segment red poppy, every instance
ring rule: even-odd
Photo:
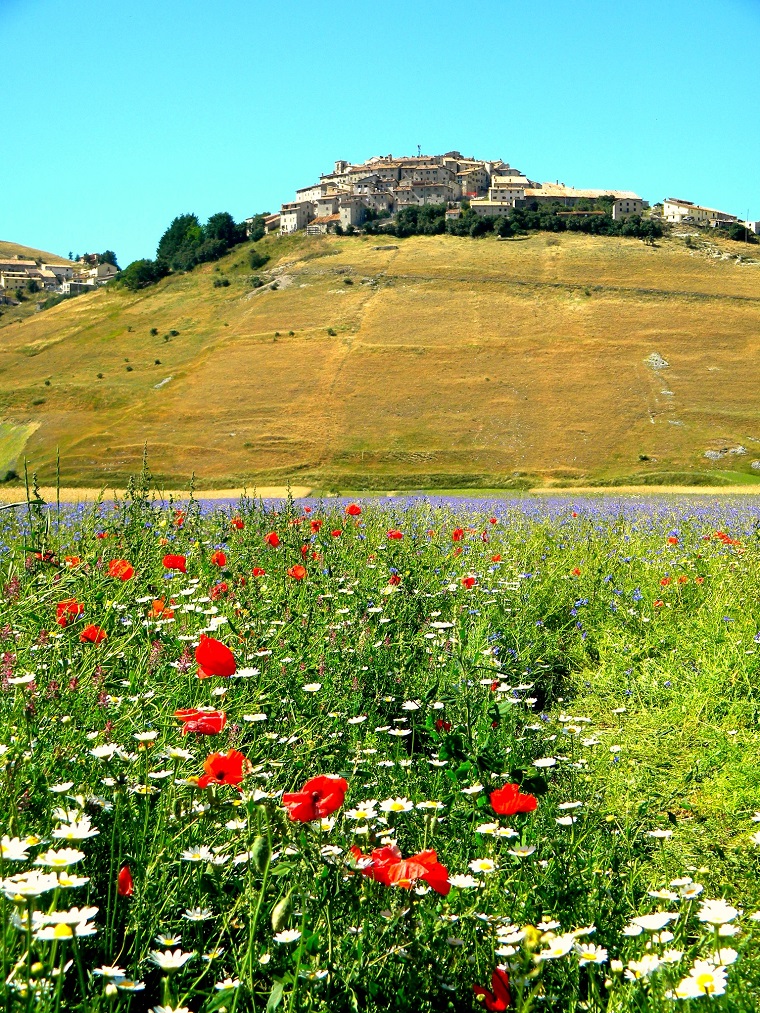
[[[84,605],[77,602],[76,598],[71,598],[58,603],[56,607],[56,623],[62,627],[66,627],[68,623],[84,612]]]
[[[211,735],[215,735],[221,732],[225,726],[227,720],[225,712],[213,710],[186,709],[174,711],[174,717],[183,722],[182,734],[187,734],[191,733]]]
[[[220,567],[221,568],[225,566],[227,561],[227,558],[224,552],[218,550],[211,554],[210,559],[211,563]]]
[[[336,811],[343,803],[348,784],[344,778],[328,775],[320,775],[307,781],[299,792],[282,794],[282,804],[288,811],[291,820],[299,822],[308,822],[325,817]]]
[[[463,550],[461,546],[456,546],[453,550],[453,555],[458,556],[462,554]]]
[[[678,584],[684,584],[688,582],[689,580],[688,576],[684,575],[682,575],[678,577]]]
[[[231,519],[231,526],[241,531],[244,527],[244,521],[239,517],[237,516]]]
[[[387,532],[387,538],[390,540],[399,540],[403,538],[403,534],[400,530],[396,529],[392,529]]]
[[[243,754],[233,748],[226,753],[214,753],[209,755],[204,763],[204,774],[198,780],[198,786],[204,788],[212,784],[235,786],[241,784],[251,766]]]
[[[695,583],[700,584],[700,585],[704,583],[704,577],[700,576],[695,578]]]
[[[270,547],[275,548],[279,547],[280,541],[279,536],[274,531],[267,534],[264,538],[265,543],[269,545]]]
[[[671,578],[667,577],[663,577],[660,581],[661,586],[665,587],[669,585],[671,582]]]
[[[220,581],[211,588],[210,592],[210,596],[213,602],[214,601],[221,597],[229,591],[229,585],[224,581]]]
[[[198,664],[198,675],[200,679],[216,676],[228,677],[234,674],[236,670],[236,662],[231,650],[218,640],[202,634],[199,644],[195,652],[195,657]]]
[[[499,554],[495,554],[491,556],[491,561],[495,563],[501,561],[503,557]]]
[[[657,599],[653,601],[653,607],[657,607],[657,608],[665,606],[664,605],[664,601],[660,599]]]
[[[87,643],[99,644],[107,639],[107,632],[95,624],[90,624],[83,629],[80,634],[80,642]]]
[[[103,531],[100,531],[96,532],[96,538],[101,539],[105,539],[109,537],[108,533]]]
[[[571,574],[574,576],[580,576],[581,572],[580,568],[576,567],[572,569]]]
[[[72,568],[80,565],[81,561],[80,556],[65,556],[64,561],[66,566]]]
[[[435,721],[435,727],[437,731],[442,731],[449,732],[452,726],[451,722],[446,721],[440,718]]]
[[[447,869],[438,862],[436,852],[432,850],[421,852],[404,860],[396,844],[374,850],[370,856],[364,856],[356,846],[351,851],[363,875],[389,886],[399,886],[408,890],[419,880],[426,882],[438,893],[444,896],[448,895],[450,888]]]
[[[498,966],[492,973],[491,991],[482,986],[472,985],[477,1000],[484,1004],[486,1011],[506,1011],[510,1005],[509,978],[507,972]]]
[[[306,568],[302,565],[298,564],[287,569],[287,574],[292,578],[299,581],[304,579],[307,573]]]
[[[309,552],[309,544],[303,544],[301,547],[300,551],[301,551],[302,558],[306,558]]]
[[[677,537],[673,536],[669,536],[667,540],[668,544],[672,545],[676,545],[679,543],[679,539]]]
[[[108,572],[110,576],[115,577],[123,581],[130,580],[133,576],[135,571],[132,565],[128,560],[122,559],[118,559],[109,561]]]
[[[398,574],[390,574],[388,582],[390,586],[396,586],[400,585],[402,577]]]
[[[530,794],[520,792],[519,785],[508,783],[490,794],[490,803],[496,813],[502,815],[509,815],[532,812],[537,809],[538,803],[537,798]]]
[[[464,528],[455,528],[452,533],[452,540],[456,542],[461,541],[464,537]]]
[[[578,514],[576,511],[573,511],[571,515],[573,518],[577,518]]]
[[[186,573],[186,558],[184,555],[174,554],[168,554],[163,557],[162,564],[166,570],[176,570],[183,573]]]
[[[152,618],[158,618],[169,619],[174,617],[174,612],[172,608],[167,606],[165,601],[162,599],[155,599],[152,603],[151,609],[149,615]]]
[[[174,525],[177,527],[183,527],[186,517],[184,510],[177,509],[174,513]]]
[[[304,513],[309,513],[312,511],[312,507],[308,506],[305,506],[304,509]]]
[[[497,519],[496,517],[492,517],[488,519],[490,524],[494,525],[497,523]]]
[[[253,576],[256,577],[264,576],[266,573],[265,569],[258,567],[253,567],[252,572],[251,570]]]
[[[323,520],[314,519],[310,521],[310,526],[312,533],[318,533],[323,525]]]
[[[331,536],[336,538],[341,536],[342,532],[342,530],[340,529],[336,529],[331,531]]]
[[[461,579],[461,583],[464,588],[469,589],[473,588],[476,583],[476,578],[472,576],[466,576]]]
[[[355,503],[350,503],[345,509],[346,515],[354,517],[361,515],[362,511],[360,507]]]
[[[117,879],[117,892],[119,896],[126,897],[132,896],[134,892],[134,885],[132,876],[128,865],[124,865],[119,872]]]

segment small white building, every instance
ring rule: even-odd
[[[306,228],[307,235],[314,235],[325,234],[335,232],[338,225],[340,225],[341,216],[338,212],[328,215],[318,216],[309,223]]]
[[[102,285],[113,279],[119,272],[118,268],[109,263],[101,263],[86,272],[86,276],[92,279],[92,283],[98,285]]]
[[[662,216],[665,220],[675,224],[687,223],[704,226],[708,225],[715,227],[719,225],[739,221],[736,216],[711,208],[695,204],[689,201],[673,198],[669,198],[663,201],[663,209]]]
[[[266,217],[264,220],[264,228],[265,234],[271,234],[280,230],[281,217],[279,213],[275,213]]]
[[[19,288],[24,288],[30,279],[30,274],[26,271],[20,271],[0,270],[0,288],[9,291],[14,291]]]
[[[73,277],[73,269],[71,265],[65,264],[42,263],[41,269],[53,272],[60,282]]]
[[[515,206],[515,198],[500,200],[493,200],[487,198],[472,198],[470,201],[470,209],[480,217],[505,217],[509,215]]]
[[[648,202],[639,198],[617,198],[612,205],[612,216],[613,220],[624,220],[633,215],[641,215],[643,211],[648,207]]]
[[[357,196],[341,199],[340,206],[338,211],[340,224],[344,231],[349,227],[358,227],[364,222],[366,215],[366,205],[363,199]]]
[[[283,204],[281,208],[280,219],[280,234],[289,234],[302,229],[306,228],[309,223],[315,216],[312,203],[308,201]]]

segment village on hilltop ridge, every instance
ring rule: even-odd
[[[374,156],[359,164],[336,160],[333,171],[321,175],[318,182],[298,189],[292,202],[283,203],[279,213],[246,217],[242,234],[252,238],[273,233],[285,236],[302,231],[307,235],[350,234],[363,228],[367,232],[393,231],[406,210],[425,208],[435,212],[438,230],[475,235],[494,228],[501,236],[509,234],[510,216],[521,211],[534,212],[544,206],[559,219],[573,220],[582,231],[592,224],[591,216],[600,216],[599,221],[628,222],[621,226],[622,234],[648,236],[647,226],[657,228],[657,224],[724,229],[732,239],[760,233],[760,221],[744,221],[735,215],[671,196],[652,206],[634,191],[605,188],[576,188],[561,182],[538,182],[501,159],[481,160],[452,151],[437,156],[419,153],[412,157]],[[21,254],[0,256],[0,305],[17,306],[39,292],[46,296],[36,309],[46,308],[62,298],[92,291],[122,275],[111,250],[103,254],[88,254],[69,261],[44,262],[42,256],[29,260]],[[155,282],[164,275],[159,272],[146,281],[140,281],[136,287]],[[237,227],[229,214],[223,214],[233,229]]]
[[[459,218],[467,207],[479,217],[496,218],[509,215],[514,209],[557,203],[569,209],[585,207],[601,198],[611,198],[611,215],[614,220],[622,220],[650,209],[649,203],[632,191],[608,189],[578,189],[559,182],[537,182],[502,160],[481,160],[451,151],[441,155],[419,155],[410,157],[375,156],[360,164],[337,160],[332,172],[320,176],[318,183],[298,189],[294,201],[282,204],[280,212],[266,217],[263,224],[266,232],[284,235],[303,230],[309,235],[354,231],[370,220],[388,220],[405,207],[445,204],[447,221]],[[671,224],[722,226],[737,223],[756,233],[760,233],[760,222],[742,222],[737,216],[680,199],[667,198],[651,212]],[[250,227],[256,219],[252,218],[245,221]]]

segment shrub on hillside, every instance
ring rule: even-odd
[[[251,269],[256,270],[261,268],[271,259],[268,255],[261,252],[255,248],[250,251],[249,258],[249,265]]]

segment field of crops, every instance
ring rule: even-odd
[[[760,747],[758,736],[760,506],[747,499],[437,501],[410,499],[162,504],[141,487],[119,503],[56,508],[36,505],[0,513],[0,784],[0,989],[3,1011],[387,1011],[569,1011],[756,1010],[760,993]]]

